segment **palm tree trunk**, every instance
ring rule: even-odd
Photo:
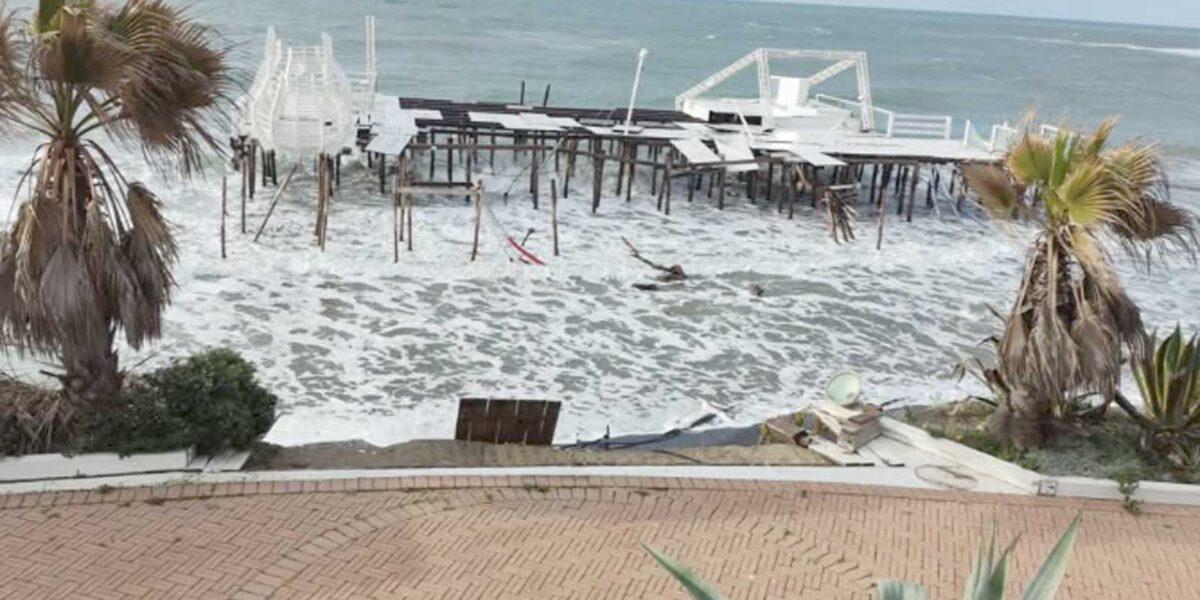
[[[69,403],[80,409],[91,418],[102,418],[117,401],[122,384],[118,356],[113,349],[113,336],[111,328],[99,316],[93,325],[98,335],[81,336],[64,341],[61,353],[62,362],[65,373],[63,380],[64,393]]]
[[[1053,438],[1053,402],[1047,398],[1039,398],[1028,390],[1015,385],[1005,400],[1000,403],[992,417],[991,424],[992,430],[997,439],[1010,441],[1020,450],[1042,447]]]

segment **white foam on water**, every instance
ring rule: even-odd
[[[614,433],[657,432],[716,411],[719,424],[749,424],[818,399],[829,376],[850,368],[864,373],[872,399],[945,400],[963,395],[948,373],[959,357],[996,329],[986,305],[1004,308],[1016,288],[1027,234],[1017,230],[1005,234],[979,218],[957,218],[947,203],[938,216],[919,204],[914,224],[888,212],[883,252],[874,250],[875,218],[865,207],[854,244],[832,244],[821,216],[805,206],[789,221],[774,207],[729,197],[727,211],[718,211],[702,189],[690,205],[680,180],[669,217],[655,211],[651,197],[639,193],[631,203],[607,194],[598,215],[590,214],[590,172],[582,167],[576,189],[559,206],[562,257],[552,257],[548,184],[554,168],[543,174],[542,208],[534,211],[526,193],[513,193],[506,205],[499,194],[509,179],[485,177],[489,203],[503,227],[518,237],[533,227],[528,248],[549,264],[541,268],[511,261],[500,232],[485,218],[480,258],[469,263],[473,211],[463,198],[418,198],[415,213],[415,250],[392,263],[392,211],[371,172],[348,166],[331,210],[327,252],[315,248],[313,179],[301,176],[283,197],[259,243],[250,241],[269,205],[270,187],[248,203],[248,235],[239,233],[236,175],[232,177],[227,261],[219,256],[219,177],[182,185],[161,181],[132,153],[118,158],[129,177],[147,179],[161,192],[180,242],[179,285],[159,344],[140,353],[123,349],[124,364],[150,368],[211,346],[232,346],[259,366],[261,379],[281,397],[281,416],[267,440],[288,445],[359,438],[375,444],[452,436],[457,399],[466,395],[562,399],[559,442],[598,436],[609,426]],[[1171,267],[1126,278],[1152,323],[1200,325],[1193,301],[1200,289],[1195,268]],[[622,236],[655,261],[684,266],[688,281],[657,293],[637,291],[631,285],[653,280],[654,272],[628,256]],[[11,190],[32,146],[16,144],[0,149],[1,189]],[[766,289],[761,299],[748,293],[751,283]],[[638,190],[648,190],[647,173],[640,173]]]

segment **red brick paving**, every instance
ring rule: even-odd
[[[1078,546],[1060,598],[1200,598],[1191,578],[1200,548],[1200,509],[1151,506],[1135,518],[1118,504],[819,484],[616,478],[456,478],[452,477],[177,486],[0,497],[0,598],[685,598],[683,593],[640,547],[642,541],[662,549],[698,570],[732,598],[874,598],[874,582],[883,577],[906,578],[926,583],[934,598],[958,598],[974,549],[996,526],[1002,543],[1020,533],[1012,580],[1024,583],[1077,511],[1085,512]]]

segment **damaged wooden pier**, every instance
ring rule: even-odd
[[[670,215],[674,201],[694,202],[699,193],[723,211],[733,189],[751,203],[765,202],[792,220],[800,202],[825,211],[834,241],[854,239],[853,224],[858,206],[876,209],[878,247],[882,245],[884,217],[889,209],[911,221],[919,201],[935,212],[947,200],[956,212],[969,195],[958,168],[965,164],[997,162],[1015,130],[1006,125],[994,126],[986,138],[977,133],[970,121],[957,125],[951,116],[901,113],[876,106],[872,98],[865,52],[760,49],[750,53],[678,96],[673,110],[635,108],[643,51],[629,108],[595,109],[551,106],[548,85],[539,105],[526,102],[524,83],[517,103],[460,101],[374,94],[370,103],[359,97],[353,135],[340,149],[321,136],[317,161],[323,184],[340,179],[341,156],[361,152],[378,177],[380,193],[391,193],[396,207],[396,246],[406,238],[411,249],[412,195],[421,194],[475,199],[477,213],[482,212],[481,175],[509,173],[514,177],[507,189],[488,189],[491,194],[527,196],[537,209],[548,184],[565,198],[577,190],[590,188],[591,211],[600,212],[605,195],[631,201],[640,181],[660,212]],[[709,97],[709,93],[744,69],[757,70],[757,94],[747,98]],[[856,74],[857,96],[851,100],[816,92],[819,85],[844,73]],[[773,61],[798,60],[825,64],[824,68],[805,76],[772,76]],[[251,138],[246,171],[254,178],[256,147],[267,163],[261,172],[274,178],[276,149]],[[318,232],[322,245],[330,188],[319,199]]]

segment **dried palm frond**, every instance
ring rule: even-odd
[[[61,445],[74,437],[78,418],[77,410],[65,398],[61,391],[45,389],[22,381],[6,373],[0,373],[0,453],[17,455],[43,453],[59,450]]]
[[[855,239],[853,226],[858,214],[847,198],[840,191],[826,189],[824,199],[829,222],[831,235],[835,243],[839,243],[839,235],[842,241],[849,242]]]

